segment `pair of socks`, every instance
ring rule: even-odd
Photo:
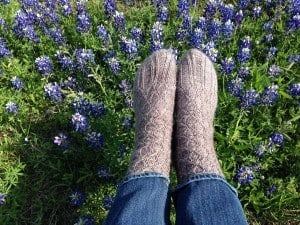
[[[128,171],[128,175],[139,174],[147,172],[156,172],[169,176],[171,164],[171,154],[173,154],[173,161],[179,182],[183,183],[192,175],[197,173],[206,172],[214,173],[223,176],[216,154],[214,147],[213,134],[214,130],[213,125],[213,121],[217,103],[217,76],[212,62],[205,54],[196,49],[190,49],[182,58],[177,67],[175,57],[169,50],[160,50],[155,52],[142,63],[135,77],[133,99],[136,119],[135,130],[135,149],[132,155],[131,162]],[[175,144],[174,149],[171,149],[172,137]],[[175,122],[175,130],[172,129]]]

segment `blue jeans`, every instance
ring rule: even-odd
[[[169,178],[161,174],[153,172],[128,176],[122,181],[118,189],[117,194],[111,209],[105,221],[104,225],[170,225],[170,197],[173,197],[176,213],[176,225],[247,225],[247,221],[240,202],[237,196],[236,190],[221,177],[212,173],[201,173],[191,176],[188,181],[178,186],[173,192],[169,192]]]

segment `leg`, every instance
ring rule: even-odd
[[[176,104],[175,110],[176,114],[175,145],[175,167],[177,172],[178,180],[180,184],[178,189],[174,193],[175,205],[178,225],[219,224],[225,225],[228,224],[247,224],[241,205],[233,188],[224,180],[224,176],[218,161],[214,147],[213,134],[214,130],[213,125],[214,114],[217,106],[217,76],[213,64],[209,58],[199,50],[192,49],[183,57],[179,65],[177,77]]]
[[[154,224],[163,225],[168,224],[169,217],[167,212],[169,207],[168,192],[171,151],[171,142],[173,123],[173,115],[175,100],[176,78],[176,63],[175,58],[168,50],[161,50],[154,53],[147,59],[144,62],[137,73],[134,85],[134,106],[136,118],[135,133],[135,150],[133,153],[127,176],[120,186],[117,193],[116,198],[105,223],[107,225],[150,225]]]

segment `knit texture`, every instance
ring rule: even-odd
[[[203,172],[211,172],[223,176],[216,154],[214,147],[213,133],[214,131],[213,124],[214,116],[217,104],[217,77],[212,61],[203,53],[196,49],[191,49],[184,55],[179,64],[177,78],[176,101],[175,111],[176,127],[174,135],[175,150],[174,154],[175,162],[175,166],[178,178],[181,183],[187,180],[192,174]]]
[[[171,144],[173,121],[173,116],[175,100],[176,82],[176,61],[174,55],[167,50],[160,50],[155,52],[144,61],[137,72],[134,84],[134,97],[133,97],[136,120],[135,129],[135,150],[132,155],[131,162],[129,167],[128,174],[138,174],[146,172],[159,172],[169,177],[171,156]]]

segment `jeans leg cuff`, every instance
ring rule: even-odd
[[[159,178],[163,179],[165,184],[168,186],[170,183],[170,178],[160,173],[154,172],[144,172],[142,173],[134,174],[130,174],[124,178],[121,182],[119,186],[121,186],[129,182],[130,181],[137,179],[146,178]]]
[[[201,172],[203,173],[197,173],[190,176],[187,181],[175,187],[174,191],[173,189],[173,194],[183,188],[187,185],[195,181],[208,180],[218,180],[226,184],[231,190],[232,191],[237,195],[239,195],[238,194],[235,188],[228,183],[225,179],[225,178],[215,173]]]

